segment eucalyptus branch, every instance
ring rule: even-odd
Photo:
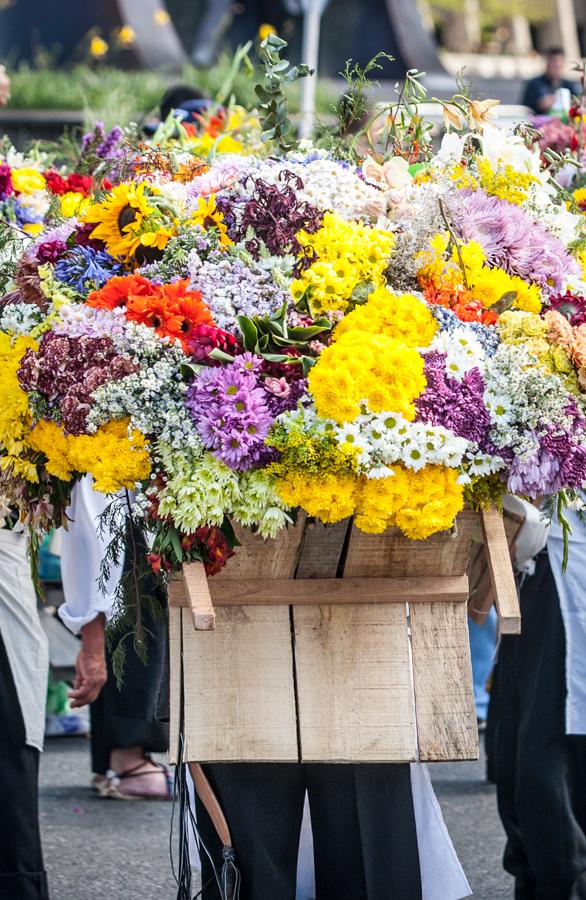
[[[446,212],[443,200],[439,198],[439,206],[441,215],[444,223],[449,233],[451,242],[455,247],[458,257],[462,273],[464,285],[467,290],[469,290],[469,285],[460,246]]]
[[[281,60],[280,52],[287,47],[287,42],[271,33],[261,44],[259,50],[260,61],[264,71],[263,83],[255,86],[255,92],[259,100],[258,107],[263,139],[267,141],[274,140],[282,152],[286,153],[297,148],[298,144],[289,114],[287,98],[284,90],[284,86],[311,74],[309,67],[305,65],[290,67],[288,60]]]

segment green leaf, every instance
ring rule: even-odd
[[[258,331],[253,321],[248,316],[238,315],[237,319],[243,338],[244,345],[248,351],[254,351],[256,348],[258,340]]]
[[[175,528],[171,528],[170,533],[171,543],[176,556],[178,562],[181,562],[183,558],[183,552],[177,531]]]

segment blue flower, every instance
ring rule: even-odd
[[[500,339],[494,329],[488,327],[479,322],[464,322],[458,318],[456,314],[451,310],[438,304],[430,304],[429,308],[438,323],[440,330],[450,333],[456,329],[464,327],[472,331],[486,353],[487,357],[491,357],[496,351],[500,343]]]
[[[115,275],[123,274],[123,266],[104,250],[96,250],[89,246],[76,246],[57,262],[55,269],[55,274],[58,279],[82,293],[89,287],[95,289],[102,287],[107,281]]]

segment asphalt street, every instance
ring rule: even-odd
[[[41,820],[45,854],[51,889],[51,900],[174,900],[176,892],[170,861],[169,846],[171,804],[162,802],[136,802],[106,801],[95,798],[89,787],[89,748],[85,738],[55,738],[49,740],[41,765]],[[451,763],[431,766],[435,788],[451,835],[477,900],[513,900],[512,880],[501,869],[503,835],[496,811],[495,788],[484,781],[483,763]]]

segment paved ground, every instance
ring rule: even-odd
[[[41,766],[41,815],[46,863],[49,872],[52,900],[175,900],[175,887],[169,860],[169,831],[171,804],[148,802],[139,803],[107,802],[94,799],[87,786],[89,761],[87,742],[82,738],[58,738],[50,740]],[[433,765],[432,775],[450,832],[473,889],[476,900],[512,900],[511,880],[501,870],[500,861],[503,839],[497,816],[494,788],[483,781],[483,766],[479,763]]]

